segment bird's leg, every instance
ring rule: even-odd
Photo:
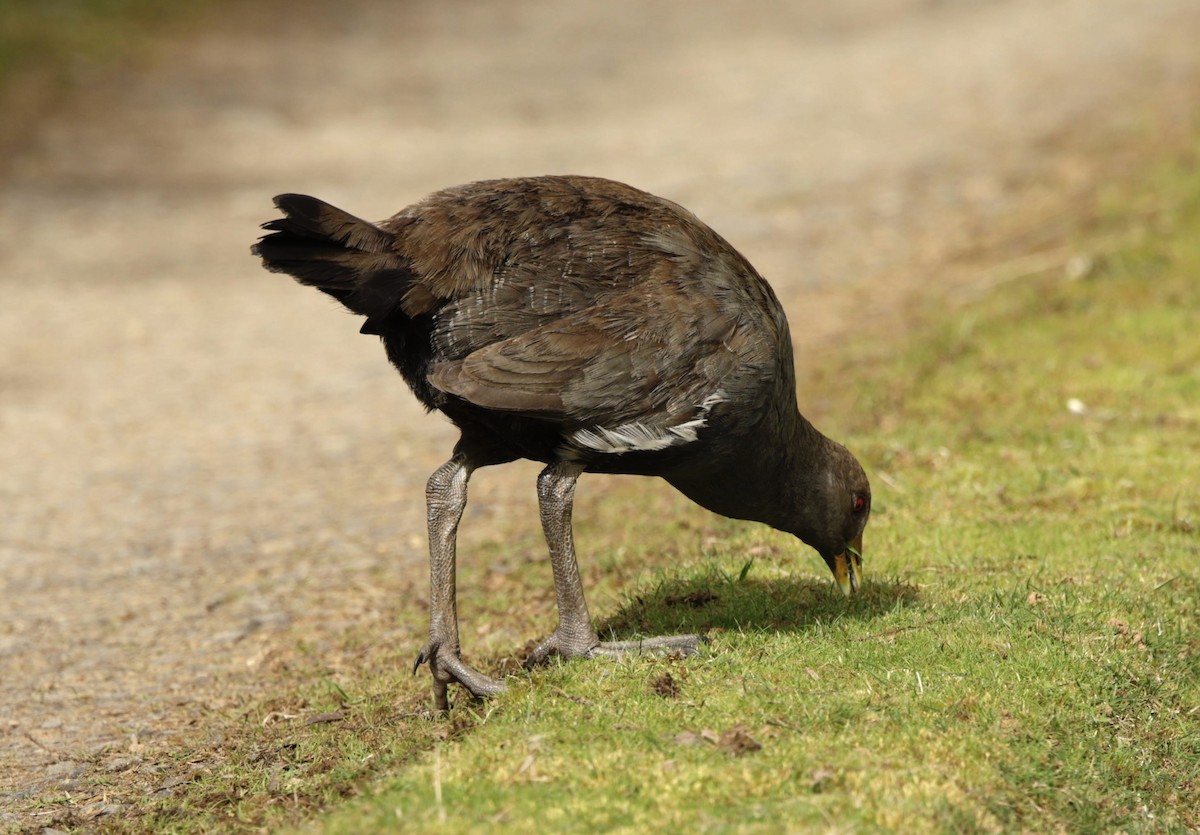
[[[535,663],[553,652],[569,657],[587,655],[599,645],[599,639],[592,625],[585,598],[574,549],[572,526],[573,497],[577,480],[583,469],[580,464],[561,462],[546,467],[539,475],[537,483],[540,519],[548,546],[554,580],[559,622],[554,634],[533,651],[529,663]]]
[[[423,663],[428,662],[432,673],[435,708],[448,711],[447,685],[455,680],[477,697],[495,694],[504,690],[504,684],[480,673],[461,661],[456,601],[456,540],[457,530],[467,499],[467,484],[473,468],[465,455],[457,452],[449,461],[433,473],[426,486],[430,556],[431,585],[430,606],[431,614],[429,639],[420,652],[414,665],[414,672]]]
[[[538,494],[541,523],[548,544],[554,579],[559,623],[554,633],[533,650],[526,662],[527,666],[535,665],[556,653],[565,658],[605,655],[617,656],[626,651],[651,650],[677,650],[695,653],[701,640],[696,635],[663,636],[633,641],[601,642],[592,624],[585,599],[573,543],[572,524],[573,497],[577,480],[585,467],[574,462],[558,462],[545,468],[538,477]]]

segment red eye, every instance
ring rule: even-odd
[[[866,501],[864,497],[860,495],[855,495],[853,503],[853,513],[860,513],[864,511],[866,507]]]

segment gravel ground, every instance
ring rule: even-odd
[[[1058,250],[1075,214],[1105,181],[1187,141],[1200,104],[1200,5],[1193,0],[856,0],[852,2],[604,3],[299,2],[245,4],[188,36],[161,43],[148,67],[96,79],[39,126],[0,184],[0,800],[0,825],[37,826],[17,808],[88,787],[148,745],[181,744],[204,733],[212,703],[272,684],[260,660],[278,643],[330,634],[394,612],[409,588],[424,594],[423,484],[455,439],[444,420],[424,416],[374,344],[322,297],[262,271],[247,252],[278,191],[308,191],[364,216],[382,218],[435,188],[485,177],[572,171],[617,178],[684,203],[736,244],[774,284],[788,307],[802,359],[900,325],[896,311],[980,278],[980,264]],[[531,467],[515,465],[479,477],[466,530],[536,524]],[[401,663],[421,644],[397,647]]]

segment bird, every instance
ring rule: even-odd
[[[273,199],[282,216],[267,222],[253,250],[266,268],[324,292],[364,319],[359,332],[380,337],[388,358],[426,410],[443,412],[461,433],[448,460],[427,479],[426,492],[431,584],[429,633],[412,669],[429,664],[436,708],[449,710],[448,685],[462,685],[474,698],[498,694],[505,684],[468,665],[462,658],[456,600],[456,537],[473,471],[525,458],[543,464],[536,483],[540,521],[549,551],[559,623],[526,661],[614,656],[637,650],[695,652],[702,638],[689,634],[602,643],[589,615],[573,542],[572,517],[576,483],[583,472],[659,476],[699,505],[723,516],[760,522],[795,536],[822,556],[844,594],[858,592],[862,568],[862,536],[871,508],[870,482],[854,454],[816,429],[799,411],[791,336],[785,312],[769,284],[737,250],[691,212],[674,202],[613,180],[570,174],[481,180],[437,191],[380,223],[367,221],[306,194],[281,194]]]

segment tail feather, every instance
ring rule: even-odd
[[[377,326],[397,311],[410,284],[411,272],[408,261],[394,251],[395,236],[376,225],[308,195],[284,194],[276,197],[274,203],[285,215],[261,225],[267,232],[252,249],[268,270],[289,274],[302,284],[314,287],[335,298],[351,311],[369,317],[363,332],[378,332]]]
[[[376,225],[364,220],[311,196],[296,194],[282,194],[274,198],[275,204],[286,216],[263,225],[264,229],[289,233],[338,243],[347,248],[366,253],[381,253],[387,251],[393,240],[392,236]]]

